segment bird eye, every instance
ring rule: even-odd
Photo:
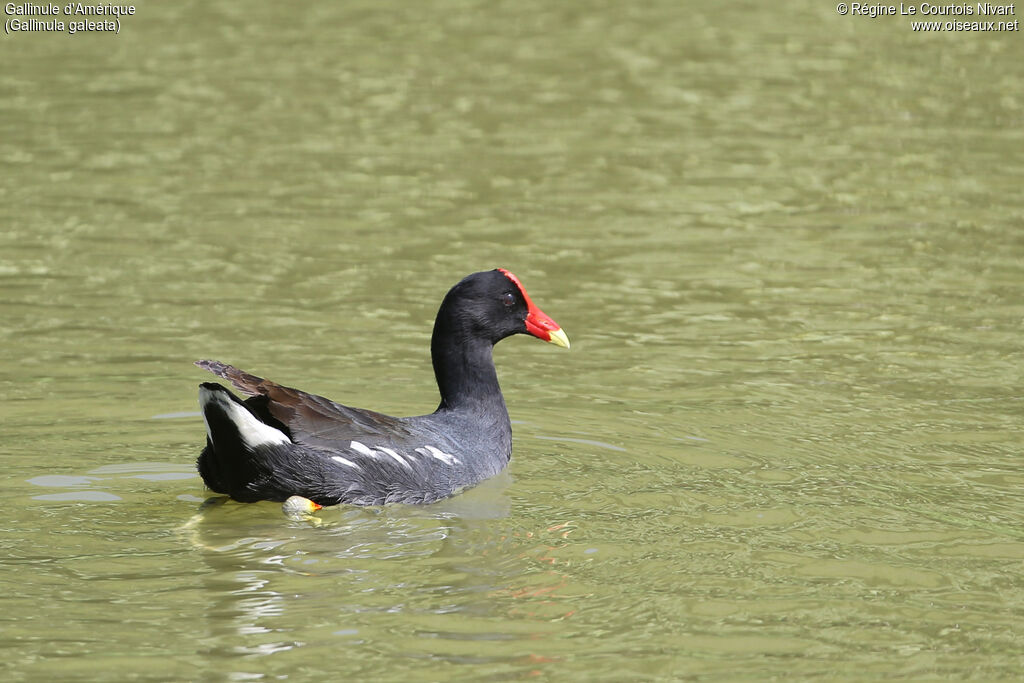
[[[506,292],[502,294],[501,299],[502,303],[506,306],[510,306],[514,305],[515,301],[514,295],[510,292]]]

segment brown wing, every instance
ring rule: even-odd
[[[231,382],[240,392],[252,396],[246,402],[260,417],[270,417],[285,427],[293,441],[306,445],[330,448],[347,448],[352,440],[363,441],[390,442],[410,435],[403,419],[367,410],[353,408],[336,403],[326,398],[277,384],[218,361],[199,360],[195,364]]]

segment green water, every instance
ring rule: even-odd
[[[432,2],[260,3],[145,3],[117,33],[0,35],[0,450],[1,670],[4,680],[540,680],[563,681],[1016,678],[1024,665],[1023,369],[1024,365],[1024,48],[1019,33],[912,33],[907,18],[840,16],[825,3]],[[573,339],[570,353],[522,336],[501,343],[495,355],[514,426],[515,454],[508,474],[435,507],[323,510],[321,526],[285,520],[276,504],[225,505],[198,512],[207,495],[192,466],[205,435],[196,411],[197,358],[215,358],[343,402],[397,414],[425,413],[437,403],[427,348],[433,316],[444,292],[465,273],[500,266],[512,270]]]

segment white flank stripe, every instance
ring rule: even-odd
[[[350,442],[350,447],[355,451],[360,454],[373,457],[374,451],[362,443],[354,440]]]
[[[455,464],[460,462],[458,459],[451,455],[444,452],[433,446],[427,446],[424,448],[415,449],[419,452],[427,451],[422,454],[429,455],[448,464]]]
[[[339,456],[332,456],[332,459],[337,462],[344,465],[358,469],[360,467],[355,463],[343,457]]]
[[[402,465],[411,470],[412,468],[409,462],[408,462],[400,455],[393,450],[389,448],[379,447],[378,450],[384,453],[389,456]]]

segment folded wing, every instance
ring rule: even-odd
[[[230,382],[241,392],[250,397],[245,402],[262,420],[286,433],[295,442],[309,446],[338,449],[347,448],[352,440],[366,441],[368,437],[377,437],[386,442],[411,436],[402,419],[367,410],[351,408],[322,397],[278,384],[251,374],[227,364],[212,360],[198,360],[195,364]]]

